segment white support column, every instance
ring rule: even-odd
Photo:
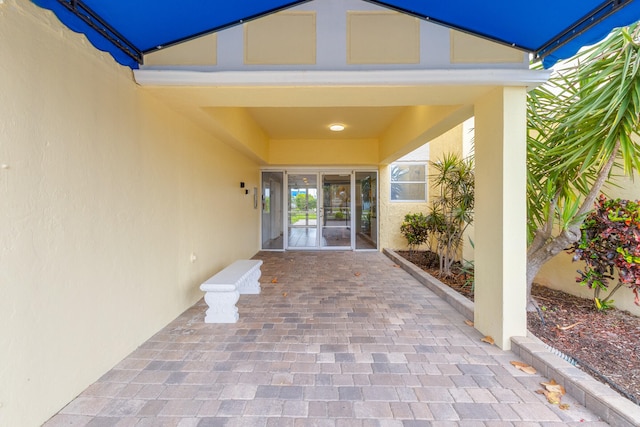
[[[526,159],[526,89],[522,87],[504,87],[493,90],[475,103],[475,171],[476,175],[475,230],[475,327],[484,334],[493,337],[499,348],[510,349],[510,337],[526,335]]]

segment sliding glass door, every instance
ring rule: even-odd
[[[343,174],[322,174],[322,205],[320,213],[322,222],[321,227],[321,237],[320,242],[322,247],[327,248],[342,248],[347,249],[352,248],[352,227],[351,202],[352,198],[351,191],[351,173]]]
[[[317,203],[318,197],[317,174],[288,174],[288,248],[309,249],[318,247],[318,223],[317,218],[318,214]]]
[[[329,172],[309,171],[262,171],[262,250],[314,250],[323,249],[346,250],[376,250],[378,246],[377,200],[378,184],[376,171],[333,171]]]

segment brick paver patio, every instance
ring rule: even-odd
[[[242,295],[238,304],[240,319],[236,324],[203,324],[205,306],[202,300],[156,334],[53,417],[45,426],[178,426],[182,427],[247,426],[335,426],[354,427],[377,426],[498,426],[607,425],[567,395],[562,400],[570,406],[564,411],[535,392],[546,378],[521,372],[509,363],[517,357],[480,341],[481,334],[464,323],[464,317],[379,252],[260,252],[255,258],[264,260],[261,295]]]

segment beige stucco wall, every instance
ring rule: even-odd
[[[576,262],[572,262],[572,255],[562,252],[545,264],[536,277],[536,282],[549,287],[567,292],[571,294],[586,298],[593,298],[593,291],[587,287],[578,285],[575,280],[578,275],[576,270],[584,268],[584,262],[580,261]],[[628,178],[619,178],[615,180],[619,187],[613,186],[606,186],[605,193],[612,198],[622,198],[632,200],[636,200],[640,199],[640,176],[636,175],[633,180]],[[634,294],[628,289],[619,289],[613,297],[614,304],[618,309],[627,310],[640,316],[640,307],[634,304]],[[609,289],[613,289],[612,285]]]
[[[391,201],[390,190],[390,165],[382,165],[380,168],[380,193],[379,204],[381,224],[380,225],[380,248],[404,249],[408,249],[406,240],[400,232],[400,227],[406,214],[420,212],[427,214],[429,210],[429,203],[425,202],[421,203]],[[447,153],[454,152],[460,154],[462,151],[462,138],[463,126],[459,125],[429,142],[429,158],[434,161],[442,157],[442,153]],[[429,183],[428,198],[432,199],[434,190]],[[433,172],[430,167],[429,174],[430,176]]]
[[[199,283],[234,259],[253,256],[259,245],[258,211],[253,209],[253,198],[239,189],[241,180],[250,188],[258,185],[259,173],[257,165],[165,107],[134,83],[129,69],[117,66],[110,56],[96,51],[80,36],[62,27],[50,14],[23,0],[0,1],[0,306],[0,426],[33,426],[41,424],[142,342],[200,298]]]

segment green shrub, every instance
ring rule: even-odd
[[[574,253],[573,261],[582,260],[587,264],[584,271],[578,270],[579,276],[575,279],[580,285],[587,286],[594,290],[594,302],[597,309],[601,311],[612,307],[613,301],[611,296],[622,286],[627,286],[635,293],[635,304],[640,305],[639,293],[640,289],[640,204],[636,201],[622,200],[618,199],[609,200],[602,196],[596,203],[596,208],[585,220],[581,228],[581,238],[569,250]],[[615,279],[614,273],[618,270],[618,280],[613,290],[605,297],[599,297],[602,291],[608,291],[609,282]]]
[[[428,229],[427,218],[422,213],[406,214],[404,220],[401,225],[400,230],[404,237],[406,238],[410,251],[417,249],[421,245],[427,242],[429,236]]]

